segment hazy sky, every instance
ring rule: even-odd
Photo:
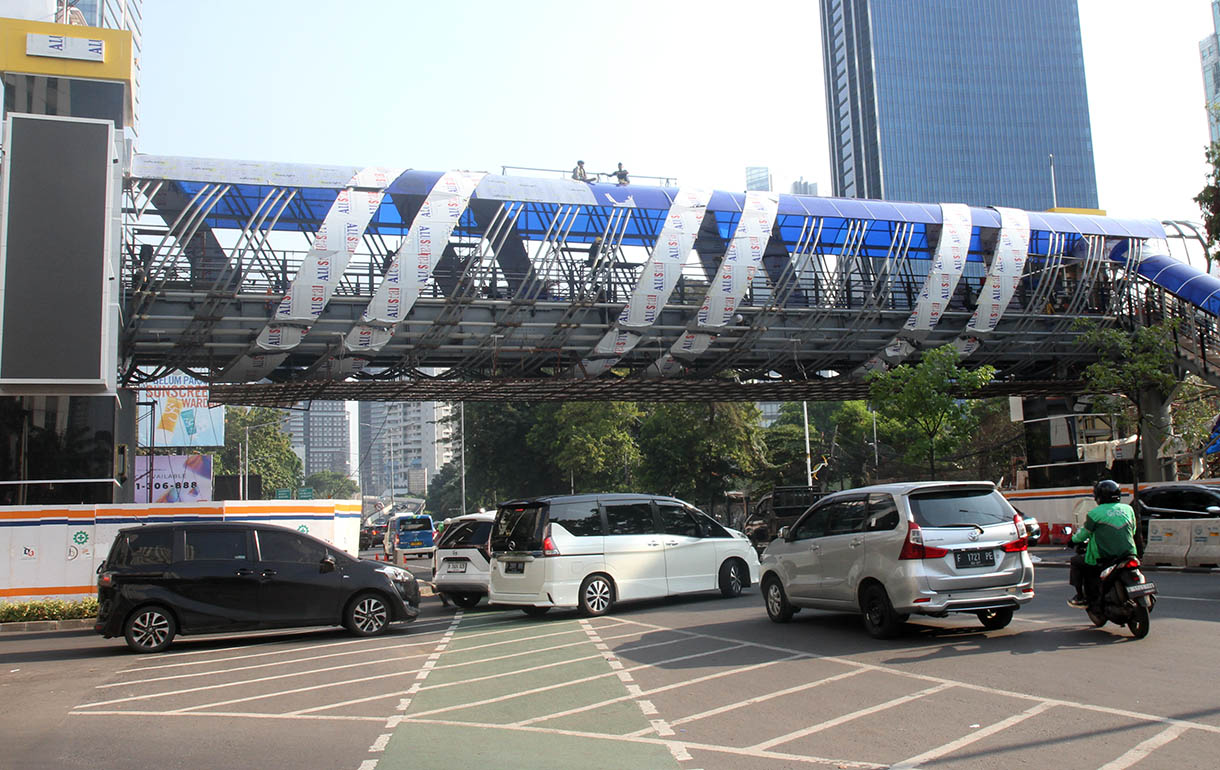
[[[499,171],[505,165],[570,169],[579,157],[594,171],[610,171],[619,160],[636,175],[674,176],[686,183],[736,190],[744,188],[744,165],[770,165],[778,190],[800,175],[817,182],[824,195],[830,190],[817,2],[638,0],[593,3],[582,0],[472,0],[450,3],[294,0],[145,3],[140,150],[148,153],[299,162]],[[1204,184],[1203,150],[1207,135],[1198,41],[1212,30],[1209,0],[1079,0],[1100,205],[1116,216],[1200,219],[1192,198]]]

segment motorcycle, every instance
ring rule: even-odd
[[[1136,556],[1128,555],[1112,560],[1105,565],[1091,586],[1086,586],[1089,604],[1085,611],[1095,627],[1102,627],[1108,622],[1127,627],[1137,640],[1147,636],[1150,630],[1150,614],[1156,603],[1156,585],[1148,581],[1140,569],[1140,561]],[[1083,554],[1087,544],[1081,543],[1075,545],[1077,553]]]

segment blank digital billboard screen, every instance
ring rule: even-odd
[[[5,236],[0,266],[0,384],[103,383],[106,379],[106,350],[107,242],[113,127],[108,122],[13,114],[6,123],[6,157],[3,177],[5,206],[0,221]]]

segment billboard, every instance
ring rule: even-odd
[[[187,374],[176,374],[155,381],[140,391],[140,403],[153,402],[154,406],[141,405],[139,412],[140,445],[157,448],[205,447],[224,446],[224,406],[208,407],[208,384]]]
[[[135,502],[168,503],[184,503],[207,502],[212,500],[212,456],[206,455],[150,456],[142,455],[136,457],[136,485]],[[154,461],[150,472],[150,460]]]

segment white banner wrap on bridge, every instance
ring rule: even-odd
[[[1014,209],[995,207],[1001,218],[1001,226],[992,264],[979,295],[975,312],[966,328],[973,333],[987,333],[995,329],[1002,314],[1009,304],[1017,288],[1028,254],[1031,229],[1027,212]]]
[[[934,259],[914,311],[903,327],[908,331],[930,331],[937,323],[954,292],[963,272],[972,234],[972,220],[969,207],[962,204],[941,204],[942,218],[942,228]]]
[[[704,300],[697,314],[696,322],[699,327],[724,327],[733,318],[755,275],[771,235],[777,214],[778,198],[772,193],[752,191],[747,192],[741,217],[712,285],[708,289]],[[715,335],[704,331],[688,331],[674,343],[670,350],[648,369],[647,374],[667,376],[678,373],[682,367],[677,358],[693,359],[708,349]]]
[[[483,173],[447,172],[437,181],[413,219],[409,230],[358,324],[348,334],[345,340],[345,350],[352,353],[373,352],[381,349],[393,335],[396,327],[409,313],[429,281],[440,258],[461,218],[467,210],[474,191],[483,177]]]
[[[291,349],[298,344],[322,312],[338,284],[369,223],[381,204],[385,189],[402,171],[375,167],[363,170],[354,176],[347,189],[340,191],[315,236],[314,241],[288,291],[280,303],[271,322],[258,336],[257,345],[264,350],[273,351]]]
[[[612,357],[616,360],[631,350],[643,336],[630,329],[646,329],[655,323],[675,287],[683,265],[692,249],[703,220],[711,191],[692,189],[679,190],[671,206],[650,257],[643,267],[639,280],[633,290],[630,300],[617,319],[619,328],[608,331],[593,349],[592,356],[603,359]],[[583,361],[582,366],[585,373],[595,377],[594,370],[599,374],[612,366],[614,361],[602,362]]]

